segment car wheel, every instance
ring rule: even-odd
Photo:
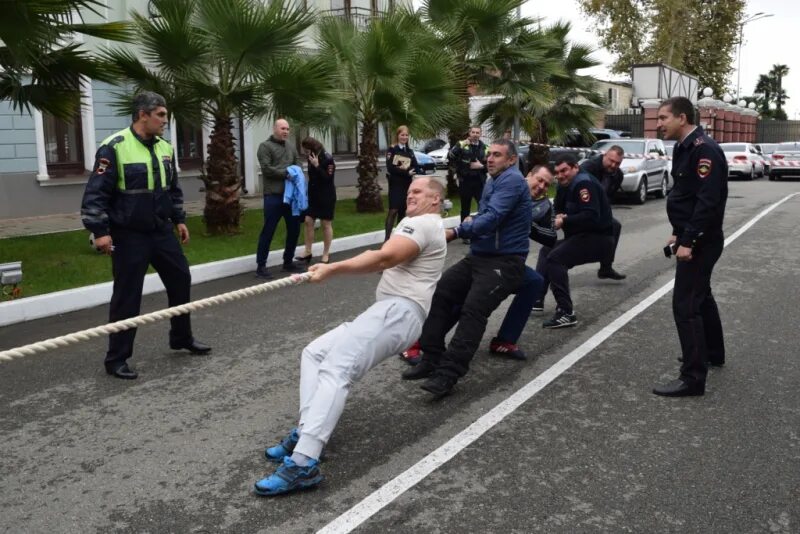
[[[636,200],[637,204],[645,204],[647,197],[647,180],[644,176],[640,182],[639,186],[636,192]]]
[[[778,175],[776,174],[770,174],[769,179],[769,180],[774,181],[778,181],[779,179]]]
[[[748,178],[746,179],[749,181],[753,181],[755,178],[756,173],[755,172],[755,167],[753,166],[751,166],[751,172]]]
[[[662,178],[659,190],[655,193],[657,198],[666,198],[668,191],[668,179],[666,173]]]

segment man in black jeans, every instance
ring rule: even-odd
[[[286,237],[282,271],[290,273],[304,272],[302,268],[296,265],[293,260],[300,232],[300,217],[293,215],[291,205],[284,203],[285,184],[288,166],[300,164],[298,152],[288,139],[290,130],[289,123],[283,119],[278,119],[273,125],[273,134],[258,147],[257,156],[262,172],[264,199],[263,197],[264,223],[259,238],[256,258],[257,264],[256,277],[267,279],[273,278],[266,266],[269,251],[274,233],[281,218],[286,221]]]
[[[506,140],[497,140],[490,146],[487,162],[490,178],[485,184],[477,215],[467,218],[456,228],[447,230],[446,236],[449,241],[459,237],[471,239],[470,254],[445,272],[436,287],[430,311],[423,327],[420,342],[423,354],[421,362],[401,375],[406,380],[428,379],[421,387],[438,398],[448,394],[458,380],[466,374],[471,360],[478,348],[486,327],[489,316],[507,296],[518,289],[524,278],[525,261],[529,250],[528,236],[532,218],[532,205],[528,185],[518,170],[515,144]],[[445,347],[445,335],[458,323],[449,346]]]
[[[721,367],[725,362],[725,350],[722,325],[718,308],[712,293],[710,282],[714,266],[720,257],[724,246],[723,222],[728,192],[727,180],[728,172],[727,158],[717,143],[695,124],[695,110],[691,101],[683,97],[675,97],[664,101],[658,111],[658,126],[665,138],[678,141],[674,148],[672,173],[675,184],[667,199],[667,214],[673,228],[667,245],[672,247],[677,261],[673,298],[673,313],[682,350],[682,362],[679,378],[653,389],[653,394],[670,397],[699,396],[704,394],[708,366]]]
[[[580,169],[594,177],[604,189],[610,205],[616,193],[620,188],[624,177],[620,167],[624,157],[624,151],[619,145],[613,145],[603,154],[599,154],[587,159],[580,164]],[[601,264],[597,274],[600,279],[624,280],[626,276],[613,269],[614,254],[610,259]],[[621,223],[612,216],[612,230],[614,241],[614,253],[616,250],[621,232]]]

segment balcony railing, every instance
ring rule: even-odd
[[[323,15],[328,16],[342,17],[352,21],[358,28],[365,28],[373,18],[385,16],[386,12],[373,10],[368,8],[360,7],[353,7],[347,8],[333,9],[321,12]]]

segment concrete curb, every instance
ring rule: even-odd
[[[98,284],[0,303],[0,327],[25,321],[43,318],[106,304],[110,301],[113,287],[112,282]],[[193,285],[249,272],[255,272],[255,254],[202,264],[190,267]],[[332,253],[345,251],[382,243],[384,238],[384,230],[334,239],[331,246]],[[150,294],[166,290],[157,274],[146,275],[142,294]],[[268,262],[269,268],[282,264],[282,250],[271,250]],[[445,227],[449,228],[459,225],[459,216],[444,218]],[[322,243],[315,243],[312,248],[312,255],[319,256],[322,252]],[[304,252],[304,247],[297,247],[296,254]]]

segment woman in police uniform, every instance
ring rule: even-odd
[[[396,223],[405,217],[407,191],[415,174],[418,165],[413,151],[408,145],[410,134],[407,126],[401,124],[396,131],[396,144],[388,149],[386,157],[386,165],[389,188],[388,196],[389,208],[385,223],[385,239],[388,240]]]

